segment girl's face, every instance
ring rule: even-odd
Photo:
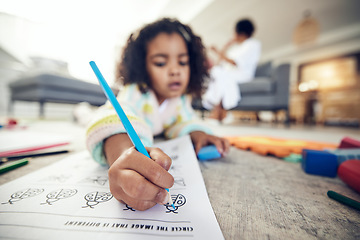
[[[165,99],[170,98],[178,97],[185,93],[190,79],[190,74],[189,57],[185,41],[179,34],[175,33],[170,34],[164,33],[160,33],[151,41],[147,44],[146,68],[150,78],[151,84],[160,105]]]

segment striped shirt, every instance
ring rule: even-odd
[[[124,87],[119,93],[117,98],[129,120],[145,146],[152,146],[154,141],[153,137],[159,134],[164,134],[168,139],[179,137],[190,133],[193,131],[202,131],[209,134],[212,134],[211,130],[202,123],[195,113],[191,105],[191,96],[183,95],[177,98],[166,99],[160,106],[152,89],[145,93],[141,92],[136,84],[131,84]],[[105,139],[113,135],[126,132],[119,118],[110,102],[108,101],[96,111],[95,116],[89,124],[86,133],[86,143],[87,147],[95,161],[99,162],[102,165],[107,165],[103,149],[103,144]]]

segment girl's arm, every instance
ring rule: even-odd
[[[171,165],[171,159],[163,152],[157,148],[146,148],[151,158],[150,159],[136,150],[133,145],[127,134],[124,133],[111,136],[104,142],[104,152],[109,165],[109,177],[110,191],[116,199],[124,203],[137,210],[145,210],[152,207],[157,204],[167,204],[169,195],[164,188],[171,188],[174,182],[174,178],[167,172]]]
[[[138,210],[144,210],[154,206],[157,202],[162,204],[167,202],[168,194],[164,188],[170,188],[174,182],[173,178],[167,171],[171,164],[171,159],[159,149],[155,148],[146,148],[150,155],[151,159],[136,151],[123,126],[119,118],[110,104],[106,104],[100,108],[92,121],[87,128],[87,146],[93,158],[102,165],[109,165],[109,183],[111,192],[116,199],[127,204],[131,207]],[[136,107],[137,102],[142,101],[143,96],[136,85],[130,85],[124,87],[118,97],[119,101],[135,130],[139,135],[142,142],[145,146],[151,146],[153,138],[151,129],[146,123]]]

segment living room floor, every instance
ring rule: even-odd
[[[248,151],[239,150],[232,148],[228,156],[215,161],[211,161],[200,164],[202,173],[211,203],[220,226],[226,239],[260,239],[272,236],[277,239],[316,239],[320,238],[353,239],[357,237],[357,229],[358,215],[354,210],[328,198],[325,191],[331,189],[359,201],[359,195],[348,187],[338,178],[330,178],[306,174],[300,170],[300,164],[281,161],[271,156],[264,156]],[[215,134],[223,136],[246,136],[253,135],[327,142],[332,143],[340,143],[341,139],[347,136],[360,140],[360,129],[348,128],[291,125],[287,127],[282,124],[236,121],[230,124],[212,125],[205,118],[205,122],[213,128]],[[69,147],[70,153],[33,158],[30,164],[4,174],[0,179],[1,185],[56,162],[73,153],[85,150],[85,127],[69,119],[35,119],[18,118],[18,130],[0,130],[0,134],[5,131],[22,131],[22,125],[27,130],[36,132],[69,137],[70,143]]]
[[[216,135],[223,136],[265,136],[277,138],[288,138],[293,139],[319,141],[333,143],[340,143],[341,139],[345,137],[351,137],[356,139],[360,139],[360,128],[348,127],[342,127],[315,125],[290,124],[290,127],[282,123],[274,123],[270,121],[271,117],[264,112],[260,117],[265,121],[256,121],[254,115],[249,112],[241,112],[231,111],[234,117],[232,123],[222,124],[214,124],[208,120],[206,112],[204,122],[210,126]],[[21,102],[16,106],[14,114],[12,117],[18,121],[20,125],[26,126],[28,128],[43,132],[47,132],[57,134],[70,134],[74,140],[76,149],[85,149],[85,125],[83,119],[79,120],[80,116],[84,118],[91,118],[92,111],[96,109],[88,106],[63,104],[48,103],[45,107],[45,116],[42,120],[38,116],[38,104],[34,103]],[[7,117],[4,116],[0,116],[0,124],[6,123]],[[76,119],[82,124],[77,124],[74,119]],[[197,114],[201,117],[201,111]]]
[[[273,123],[255,122],[255,123],[240,121],[236,121],[231,124],[226,124],[218,126],[212,126],[215,133],[224,136],[266,136],[275,138],[292,139],[299,139],[313,141],[317,141],[333,143],[340,143],[341,139],[347,136],[353,138],[360,139],[360,129],[356,128],[338,127],[327,126],[305,125],[298,125],[290,124],[290,126],[287,126],[281,123]]]
[[[292,125],[288,126],[281,123],[257,122],[246,121],[240,120],[236,120],[229,124],[214,124],[205,117],[204,121],[209,127],[213,129],[214,134],[221,136],[263,136],[276,138],[289,139],[303,140],[324,142],[338,144],[345,137],[350,137],[356,139],[360,139],[360,128],[324,126],[312,126],[290,124]],[[85,150],[85,127],[75,122],[74,120],[57,118],[44,119],[28,118],[15,118],[18,122],[18,126],[21,127],[38,132],[50,133],[56,135],[61,135],[68,136],[72,143],[72,147],[74,151]]]

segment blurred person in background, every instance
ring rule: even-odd
[[[210,69],[210,75],[211,79],[207,90],[203,96],[202,99],[203,106],[211,111],[210,118],[220,122],[225,122],[226,120],[230,120],[231,116],[227,116],[227,110],[236,107],[241,98],[238,84],[251,81],[254,77],[255,72],[261,53],[261,43],[252,37],[255,31],[255,25],[248,19],[241,19],[235,24],[234,35],[224,46],[221,50],[213,46],[210,49],[218,56],[218,63]]]

